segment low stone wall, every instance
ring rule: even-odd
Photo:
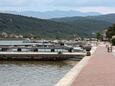
[[[80,56],[84,57],[81,55],[67,54],[0,54],[0,60],[36,60],[43,61],[47,61],[54,60],[52,61],[65,60],[71,58],[76,58],[77,59],[78,58],[79,60],[79,56]]]

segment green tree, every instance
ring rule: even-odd
[[[115,35],[115,24],[114,24],[110,27],[109,27],[106,33],[107,38],[110,40],[112,37],[113,36]]]
[[[102,38],[102,37],[101,33],[97,32],[96,35],[97,40],[101,40]]]

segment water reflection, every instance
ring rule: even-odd
[[[67,66],[71,65],[70,66],[74,64],[71,64],[76,62],[70,61],[0,61],[0,65],[5,64],[9,65],[13,64],[19,66],[24,66],[22,65],[29,66],[41,66],[39,65],[46,66],[47,65],[48,66],[52,66],[61,67],[69,65]],[[68,63],[68,62],[72,62],[73,63]]]
[[[54,86],[54,84],[58,82],[73,66],[74,65],[78,62],[75,61],[73,62],[67,61],[0,61],[0,86]]]

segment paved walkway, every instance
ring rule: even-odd
[[[108,53],[106,47],[104,46],[99,46],[93,56],[89,61],[88,63],[83,69],[79,75],[73,83],[73,85],[71,86],[115,86],[115,55],[114,57],[112,53]]]

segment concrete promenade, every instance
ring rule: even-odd
[[[108,53],[106,47],[107,46],[102,46],[102,45],[98,47],[96,51],[88,62],[88,64],[82,69],[80,73],[76,78],[72,84],[72,86],[115,86],[115,57],[112,53]]]

